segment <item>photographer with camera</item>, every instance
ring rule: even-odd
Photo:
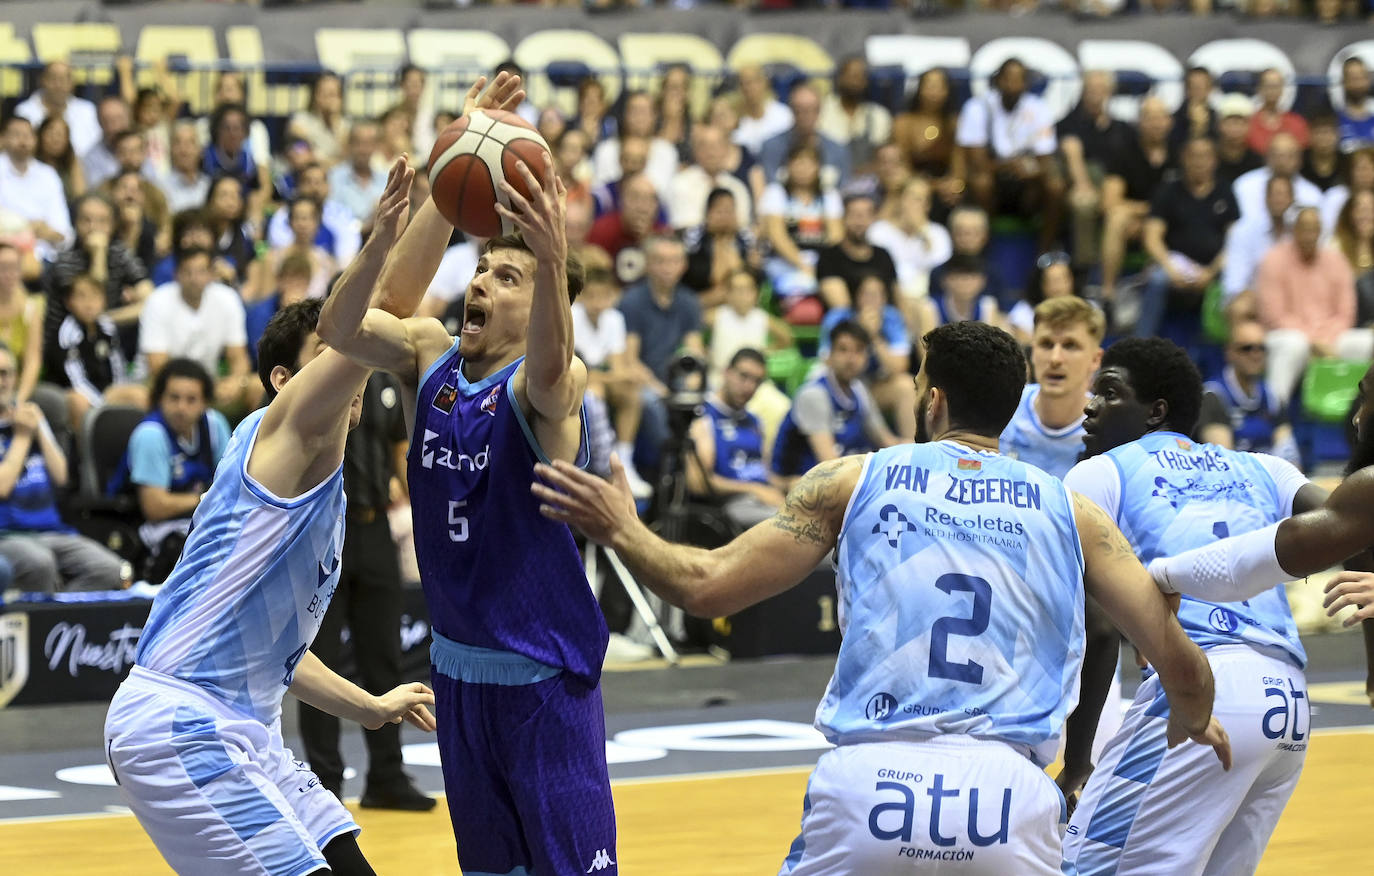
[[[757,349],[743,348],[734,355],[722,375],[718,391],[707,395],[703,404],[703,414],[692,423],[690,434],[695,450],[688,466],[688,483],[691,493],[698,497],[719,497],[725,515],[742,530],[771,517],[785,501],[781,478],[769,471],[764,454],[762,429],[757,417],[745,409],[762,383],[767,380],[766,359]]]

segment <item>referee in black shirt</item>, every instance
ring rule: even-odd
[[[329,668],[338,669],[342,627],[349,627],[360,685],[373,694],[383,694],[402,682],[400,627],[402,604],[401,582],[397,551],[387,519],[393,477],[398,475],[398,459],[406,447],[407,435],[399,388],[394,376],[374,371],[365,388],[359,425],[348,435],[343,466],[347,506],[342,568],[337,588],[311,649]],[[420,792],[403,772],[399,724],[387,724],[377,730],[364,732],[369,762],[365,788],[360,802],[362,807],[419,811],[433,809],[436,800]],[[342,790],[344,765],[339,748],[339,720],[301,702],[299,716],[306,757],[321,783],[338,796]]]

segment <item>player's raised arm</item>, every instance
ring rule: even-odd
[[[1296,515],[1270,526],[1149,563],[1150,573],[1163,591],[1191,594],[1212,601],[1240,601],[1266,591],[1282,583],[1330,568],[1374,544],[1374,467],[1366,467],[1347,477],[1330,495],[1321,507]]]
[[[431,197],[425,200],[397,244],[381,275],[379,283],[371,302],[372,306],[404,319],[415,315],[433,279],[449,243],[454,228],[439,212]],[[513,112],[525,97],[520,77],[503,71],[492,80],[489,88],[484,89],[488,81],[485,76],[479,77],[467,92],[463,109],[464,117],[477,109],[498,109]]]
[[[613,547],[637,579],[660,597],[696,616],[709,617],[728,615],[791,588],[812,571],[835,546],[849,499],[856,487],[863,458],[848,457],[817,465],[792,488],[783,507],[771,518],[755,526],[719,549],[709,550],[665,542],[639,521],[622,465],[613,457],[611,483],[562,462],[536,466],[536,475],[545,482],[531,485],[545,516],[577,526],[594,541]]]
[[[1200,648],[1187,638],[1164,596],[1159,592],[1115,523],[1092,501],[1074,493],[1075,517],[1085,562],[1084,589],[1098,601],[1107,614],[1156,669],[1169,702],[1169,743],[1171,747],[1187,738],[1214,748],[1225,769],[1231,768],[1230,742],[1223,728],[1211,717],[1214,694],[1213,672]]]

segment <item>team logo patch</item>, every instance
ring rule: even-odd
[[[960,458],[957,463],[957,467],[959,471],[981,471],[982,461],[975,459],[966,459]]]
[[[446,415],[450,414],[457,400],[458,393],[456,387],[445,382],[438,391],[432,403],[433,407]]]
[[[502,390],[505,385],[498,385],[492,389],[490,393],[482,402],[479,409],[494,418],[496,414],[496,407]]]
[[[1211,626],[1218,631],[1224,633],[1234,633],[1241,627],[1241,619],[1232,611],[1222,607],[1216,607],[1210,612],[1208,620]]]
[[[868,701],[865,711],[866,718],[871,721],[884,721],[893,715],[897,709],[897,699],[887,691],[876,694]]]

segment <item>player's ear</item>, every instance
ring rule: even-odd
[[[275,365],[270,373],[269,378],[273,388],[274,392],[279,393],[293,375],[293,371],[282,365]]]
[[[1157,399],[1150,406],[1147,420],[1147,424],[1152,428],[1156,428],[1164,424],[1167,419],[1169,412],[1169,406],[1167,400],[1163,399]]]

